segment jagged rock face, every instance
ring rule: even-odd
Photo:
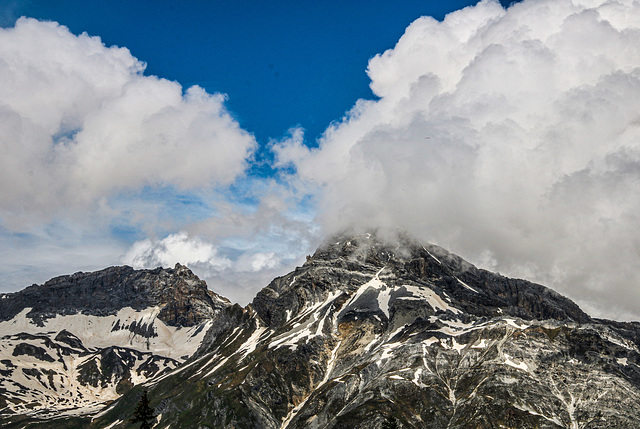
[[[133,387],[173,370],[197,350],[206,334],[226,307],[231,306],[229,301],[208,290],[205,283],[196,277],[188,268],[178,265],[174,269],[134,270],[129,267],[113,267],[93,273],[81,273],[55,278],[40,286],[32,286],[20,292],[2,295],[0,302],[0,426],[23,425],[28,420],[43,421],[56,417],[69,424],[68,419],[94,413]]]
[[[0,321],[10,320],[25,308],[32,308],[28,316],[41,325],[45,319],[60,315],[67,315],[80,313],[99,316],[111,315],[123,308],[128,307],[138,310],[161,305],[162,309],[158,317],[169,326],[192,326],[210,318],[222,308],[230,304],[228,300],[207,289],[207,285],[191,272],[187,267],[177,264],[174,269],[135,270],[127,266],[111,267],[100,271],[88,273],[78,273],[54,278],[41,285],[34,285],[16,293],[0,294]]]
[[[445,294],[458,304],[460,310],[479,316],[493,317],[500,314],[529,319],[546,319],[571,320],[584,323],[591,319],[575,303],[547,288],[524,280],[510,279],[475,267],[458,257],[437,246],[423,246],[401,237],[399,242],[389,245],[379,241],[370,235],[361,237],[342,237],[321,247],[305,265],[293,274],[297,281],[292,285],[288,283],[290,276],[274,280],[268,287],[259,292],[252,305],[268,326],[277,326],[284,318],[284,312],[312,300],[325,300],[328,292],[337,288],[346,292],[361,284],[362,280],[370,278],[373,270],[384,268],[387,276],[393,275],[393,283],[420,286],[425,285],[439,295]],[[402,289],[390,292],[388,306],[402,295]],[[477,290],[468,285],[477,285]],[[407,303],[400,301],[398,305]]]
[[[640,324],[593,320],[569,300],[540,285],[507,278],[478,269],[436,246],[423,246],[402,238],[390,244],[369,235],[336,238],[323,246],[302,266],[263,289],[248,308],[228,307],[221,323],[211,330],[199,351],[180,368],[151,382],[149,395],[160,416],[157,427],[282,428],[377,428],[391,414],[406,428],[569,428],[640,427]],[[133,389],[95,419],[89,427],[125,427],[140,391]]]

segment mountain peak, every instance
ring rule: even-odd
[[[128,266],[114,266],[99,271],[87,273],[79,272],[54,278],[41,285],[34,285],[16,293],[6,294],[0,302],[0,321],[9,320],[26,308],[32,308],[27,316],[36,322],[42,324],[44,320],[55,316],[81,313],[100,316],[114,314],[119,310],[126,307],[138,310],[154,306],[163,307],[158,317],[169,325],[180,326],[192,326],[209,318],[219,309],[231,303],[226,299],[208,289],[206,283],[200,279],[186,266],[176,264],[175,268],[157,268],[149,270],[135,270]]]
[[[378,293],[379,304],[377,310],[383,313],[380,306],[404,305],[411,294],[400,292],[409,288],[432,291],[441,299],[448,300],[452,306],[464,312],[484,317],[506,315],[528,320],[560,319],[586,323],[591,319],[572,301],[541,285],[524,280],[512,279],[478,268],[459,257],[438,246],[419,242],[402,233],[392,237],[378,235],[375,231],[358,234],[342,234],[325,241],[303,265],[288,275],[274,280],[271,284],[258,293],[252,305],[270,327],[273,322],[277,325],[294,316],[299,310],[324,300],[334,293],[350,294],[374,278],[383,278],[387,290]],[[372,289],[367,295],[376,294]]]

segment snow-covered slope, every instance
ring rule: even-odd
[[[129,307],[120,309],[116,314],[105,316],[95,316],[82,314],[66,315],[58,315],[46,320],[39,325],[26,315],[32,310],[29,306],[9,321],[0,322],[0,331],[4,338],[17,334],[26,333],[41,335],[50,335],[65,330],[72,333],[82,344],[86,349],[99,349],[117,345],[144,352],[152,350],[157,354],[176,360],[182,361],[195,352],[212,320],[205,320],[197,325],[187,327],[167,325],[157,317],[162,307],[159,305],[141,310],[135,310]]]
[[[5,320],[0,322],[0,424],[9,424],[17,416],[41,419],[68,416],[80,416],[95,413],[133,387],[165,374],[176,368],[197,350],[218,313],[231,304],[206,289],[206,285],[184,267],[178,265],[175,269],[135,271],[127,267],[115,267],[95,273],[81,273],[56,279],[42,286],[32,287],[26,291],[2,296]],[[103,294],[106,282],[117,305],[94,306],[94,294]],[[194,314],[181,314],[177,318],[165,310],[169,307],[183,307],[187,313],[191,307],[196,309]],[[132,290],[137,292],[128,301],[137,307],[124,306],[127,302],[126,296]],[[74,295],[72,306],[58,295]],[[19,305],[28,303],[35,305],[20,309]],[[85,295],[83,301],[76,298],[81,294]],[[13,312],[13,317],[5,318]]]

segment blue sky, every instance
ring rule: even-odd
[[[573,298],[593,314],[626,319],[640,316],[639,232],[640,132],[637,126],[640,107],[640,6],[629,0],[526,0],[519,2],[476,1],[230,2],[120,1],[98,2],[4,0],[0,8],[0,292],[16,290],[60,274],[126,263],[138,268],[186,263],[216,291],[244,304],[271,279],[302,263],[324,237],[346,229],[404,230],[422,240],[440,244],[482,267],[548,284]]]
[[[105,44],[127,47],[135,57],[147,63],[146,73],[179,82],[185,87],[199,85],[211,93],[220,92],[228,95],[227,106],[242,127],[253,133],[261,144],[280,137],[292,126],[302,126],[306,131],[309,144],[333,121],[339,119],[360,98],[373,98],[365,71],[369,59],[380,52],[393,47],[408,25],[419,16],[428,15],[441,19],[447,13],[477,2],[464,0],[442,2],[429,0],[383,1],[283,1],[271,2],[247,1],[131,1],[87,2],[65,1],[56,2],[31,0],[14,2],[13,17],[26,16],[59,22],[76,34],[84,32],[101,37]]]

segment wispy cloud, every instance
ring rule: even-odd
[[[291,230],[279,232],[274,231],[261,233],[246,231],[244,235],[235,235],[231,237],[208,240],[202,236],[190,235],[184,231],[169,235],[161,239],[145,239],[134,243],[122,260],[122,263],[138,268],[173,267],[177,262],[186,265],[207,282],[212,289],[242,304],[249,303],[258,290],[265,286],[276,276],[283,274],[302,262],[302,256],[309,247],[309,242]]]

